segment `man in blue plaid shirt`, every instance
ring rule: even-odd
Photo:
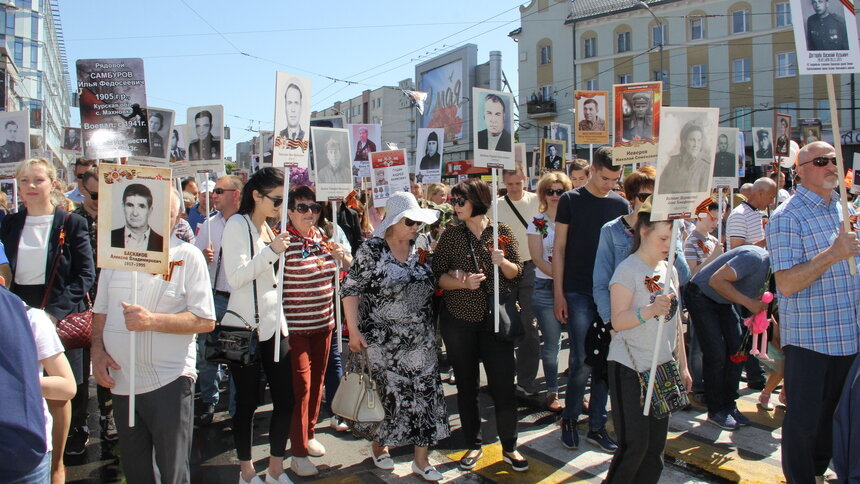
[[[850,258],[860,254],[860,243],[855,233],[842,231],[842,209],[837,189],[843,175],[837,171],[835,149],[829,144],[819,141],[807,145],[797,154],[797,170],[802,182],[796,193],[773,213],[767,226],[766,239],[778,291],[781,337],[785,355],[785,383],[788,401],[782,436],[782,467],[788,483],[810,483],[824,474],[832,456],[832,418],[847,374],[860,347],[860,328],[858,324],[858,306],[860,302],[860,275],[849,273]]]

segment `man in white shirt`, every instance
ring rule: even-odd
[[[733,209],[727,220],[726,231],[730,249],[749,244],[756,245],[765,248],[765,238],[762,213],[773,200],[777,193],[777,187],[775,182],[768,177],[758,178],[753,185],[747,200],[743,202]]]
[[[210,281],[203,255],[192,245],[171,236],[169,252],[170,270],[164,275],[105,269],[101,271],[97,296],[94,306],[92,341],[92,365],[98,384],[111,389],[123,468],[129,484],[156,483],[154,461],[163,484],[187,484],[190,480],[190,458],[193,424],[193,404],[196,355],[195,334],[213,330],[215,316]],[[136,407],[134,428],[129,426],[130,367],[136,366],[135,396]],[[178,193],[172,192],[170,210],[174,224],[178,218],[180,202]],[[136,361],[130,361],[130,331],[136,334]]]
[[[211,195],[211,201],[218,212],[199,225],[199,233],[194,243],[202,252],[208,264],[208,271],[212,284],[216,321],[221,321],[227,309],[231,288],[227,280],[222,261],[221,243],[224,229],[229,218],[238,212],[243,184],[240,178],[234,175],[226,175],[217,181]],[[199,335],[197,343],[197,360],[198,380],[200,388],[200,399],[204,407],[200,417],[200,425],[207,425],[212,422],[219,399],[218,389],[222,379],[220,365],[206,361],[204,357],[205,335]]]
[[[522,277],[519,284],[513,291],[513,295],[519,303],[524,334],[518,343],[516,357],[518,389],[528,396],[536,394],[538,390],[535,381],[540,359],[540,337],[531,304],[535,275],[535,266],[530,256],[526,231],[529,222],[539,213],[539,201],[537,195],[523,189],[526,179],[521,166],[517,165],[516,170],[504,170],[502,180],[507,189],[507,195],[497,200],[498,220],[510,227],[517,240],[521,259],[524,264]]]

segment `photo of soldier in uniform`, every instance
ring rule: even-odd
[[[705,131],[705,127],[700,119],[691,119],[683,124],[678,141],[673,150],[677,153],[669,158],[669,162],[662,168],[659,180],[662,193],[674,194],[679,193],[686,193],[707,192],[711,174],[711,150],[706,148],[707,137]],[[671,142],[668,138],[663,142]]]
[[[555,140],[543,139],[541,142],[541,152],[540,156],[543,161],[543,166],[544,170],[559,171],[564,168],[564,163],[565,143],[560,140]]]
[[[753,128],[753,136],[755,159],[756,166],[771,163],[773,159],[772,128],[760,127],[758,128]]]
[[[193,127],[195,136],[189,141],[187,154],[190,161],[203,160],[215,160],[222,159],[222,142],[221,135],[223,124],[223,109],[219,106],[211,106],[203,108],[190,108],[188,117],[190,125]]]
[[[840,5],[839,0],[833,0],[833,7],[830,0],[800,0],[808,1],[814,13],[805,19],[807,50],[816,51],[849,50],[848,36],[845,19],[836,10]]]
[[[81,152],[81,132],[80,128],[68,127],[63,127],[64,132],[62,149],[68,151],[77,152]]]
[[[173,128],[170,133],[169,150],[169,159],[171,162],[187,160],[187,152],[185,148],[184,138],[183,134],[185,129],[185,125],[178,125]]]
[[[600,108],[598,102],[593,98],[587,98],[582,102],[581,109],[581,119],[578,123],[579,130],[584,131],[606,131],[605,115]]]
[[[0,112],[0,176],[13,176],[18,163],[29,156],[30,148],[29,123],[27,111],[14,111],[12,112]]]
[[[726,133],[720,133],[717,142],[717,152],[715,158],[714,177],[723,177],[728,178],[737,176],[736,169],[735,139],[733,139]]]
[[[624,99],[629,107],[629,113],[625,111],[623,123],[623,130],[622,139],[626,141],[637,139],[650,139],[654,138],[653,127],[652,93],[648,92],[638,92],[634,93],[624,93]]]
[[[776,139],[775,151],[775,155],[784,157],[789,155],[791,136],[791,122],[792,116],[780,113],[776,113],[775,116],[776,121],[775,126],[778,135]]]

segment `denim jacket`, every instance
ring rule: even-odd
[[[605,323],[611,320],[611,312],[609,283],[617,266],[630,255],[630,251],[633,243],[633,236],[629,235],[620,217],[605,224],[601,229],[598,248],[596,254],[593,276],[593,298],[597,307],[598,313]],[[676,256],[674,264],[678,274],[680,287],[685,285],[690,277],[690,271],[683,254],[683,245],[679,236],[676,246]]]

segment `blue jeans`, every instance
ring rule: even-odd
[[[582,401],[588,379],[591,373],[591,367],[585,364],[585,341],[588,330],[597,315],[594,301],[592,295],[571,292],[565,294],[568,307],[568,330],[570,346],[569,359],[569,377],[565,399],[565,406],[562,417],[566,419],[578,419],[582,408]],[[606,410],[606,406],[608,398],[608,386],[606,381],[598,378],[592,378],[589,405],[589,426],[592,431],[602,430],[605,426],[608,416]]]
[[[341,361],[341,354],[338,350],[337,329],[335,328],[332,335],[328,363],[324,380],[325,396],[324,408],[331,413],[331,403],[333,402],[334,396],[339,386],[340,380],[343,375],[343,369]],[[345,351],[349,351],[345,341],[343,347]]]
[[[10,482],[7,484],[50,484],[51,480],[51,462],[52,452],[47,452],[39,465],[28,474]]]
[[[535,278],[532,300],[532,307],[538,322],[543,341],[540,353],[548,392],[558,392],[558,357],[560,345],[562,326],[556,318],[554,311],[553,283],[552,279]]]
[[[197,358],[198,382],[200,389],[200,401],[205,404],[217,405],[219,398],[219,386],[222,380],[222,372],[220,364],[212,363],[205,360],[205,334],[199,334],[197,340],[197,345],[198,351]],[[216,320],[220,321],[223,317],[227,309],[229,297],[221,294],[214,294],[214,303],[216,316]]]

